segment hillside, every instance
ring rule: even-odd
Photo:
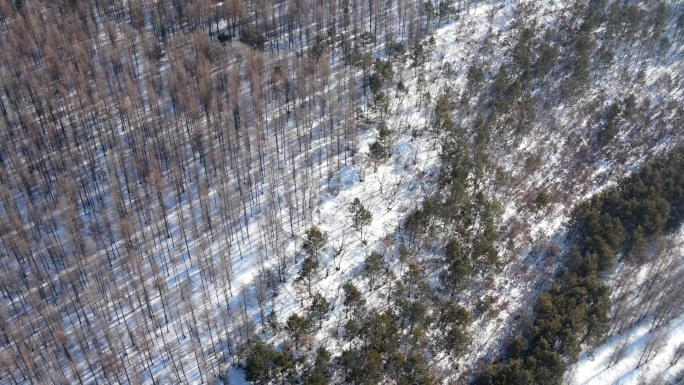
[[[77,1],[1,0],[0,31],[0,204],[0,382],[17,383],[382,383],[603,383],[676,382],[682,379],[682,317],[680,232],[682,179],[677,172],[682,137],[684,8],[678,1],[363,1],[233,0]]]

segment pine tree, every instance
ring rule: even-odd
[[[314,363],[313,369],[318,372],[325,373],[328,366],[330,364],[331,356],[330,352],[323,346],[319,346],[316,352],[316,357]]]
[[[364,227],[370,224],[372,220],[372,214],[364,206],[360,201],[359,198],[355,198],[352,203],[348,206],[348,210],[350,214],[352,222],[353,228],[361,233],[361,238],[363,241],[363,231]]]
[[[457,357],[466,352],[469,339],[465,329],[470,325],[471,319],[469,312],[465,309],[451,302],[449,302],[440,307],[440,313],[438,319],[439,330],[442,332],[441,346],[447,353]]]
[[[245,360],[246,364],[245,375],[245,379],[256,384],[269,384],[272,378],[272,362],[278,353],[272,347],[257,339],[251,347],[250,347]]]
[[[295,343],[295,349],[299,351],[299,344],[301,340],[305,335],[309,333],[311,328],[311,324],[309,320],[294,313],[287,319],[285,324],[284,329]]]
[[[372,292],[377,279],[380,275],[384,267],[384,263],[382,255],[374,251],[369,254],[365,260],[363,271],[363,275],[368,278],[369,282],[369,287]]]
[[[266,324],[269,330],[272,334],[276,334],[280,329],[280,324],[279,324],[277,315],[274,309],[272,309],[268,314],[266,317]]]
[[[451,289],[451,296],[455,295],[457,291],[463,289],[472,271],[472,267],[468,257],[461,247],[460,243],[454,237],[447,242],[445,250],[444,260],[446,264],[445,274],[443,274],[442,279],[446,286]]]
[[[307,230],[305,235],[305,239],[302,246],[305,252],[311,257],[318,263],[318,258],[321,251],[327,242],[328,238],[328,234],[319,230],[316,226],[314,226]]]
[[[366,300],[362,297],[361,293],[351,281],[349,281],[343,286],[344,294],[344,298],[345,314],[347,314],[351,311],[354,316],[358,316],[361,312],[365,306]]]
[[[298,282],[304,282],[306,289],[310,297],[312,294],[312,288],[315,281],[318,275],[318,267],[319,265],[317,261],[310,257],[306,257],[302,263],[302,266],[295,281]]]
[[[322,328],[322,321],[327,318],[327,314],[330,308],[330,304],[321,293],[317,292],[313,297],[312,302],[309,309],[310,318],[315,321],[318,321],[318,325],[319,329]]]

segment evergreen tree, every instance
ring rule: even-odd
[[[344,378],[345,383],[355,384],[359,384],[363,383],[364,378],[367,378],[357,353],[350,350],[344,350],[341,355],[340,360],[341,367],[343,368]]]
[[[387,150],[383,144],[379,141],[374,141],[376,142],[371,143],[369,147],[369,151],[368,156],[373,161],[374,167],[374,171],[377,171],[377,167],[379,163],[383,162],[387,157]]]
[[[376,349],[371,349],[366,351],[363,357],[364,359],[363,368],[364,378],[361,384],[368,384],[368,385],[381,383],[385,372],[381,355]]]
[[[317,292],[313,297],[312,302],[309,308],[310,318],[315,321],[318,321],[319,330],[322,326],[322,322],[327,316],[330,307],[329,303],[321,293]]]
[[[297,375],[296,363],[290,354],[286,352],[281,352],[276,354],[273,360],[273,376],[275,379],[279,379],[281,383],[293,383]]]
[[[366,209],[360,201],[359,198],[355,198],[352,202],[348,207],[348,211],[349,211],[354,229],[360,232],[363,241],[363,231],[364,227],[370,224],[372,220],[372,215],[369,210]]]
[[[277,315],[274,309],[272,309],[268,314],[266,318],[266,324],[268,328],[271,333],[276,334],[280,329],[280,325],[278,321]]]
[[[272,373],[273,361],[278,354],[272,347],[257,339],[249,349],[245,360],[246,364],[245,373],[245,379],[256,384],[268,384],[272,378]]]
[[[305,239],[302,246],[308,256],[314,258],[315,262],[318,263],[318,258],[321,251],[327,242],[328,238],[328,234],[319,230],[316,226],[314,226],[307,230],[305,235]]]
[[[358,316],[364,308],[366,302],[361,293],[351,281],[349,281],[343,285],[344,294],[344,298],[345,314],[351,311],[354,316]]]
[[[315,359],[313,365],[310,369],[309,372],[304,381],[304,385],[324,385],[329,383],[327,376],[328,367],[330,362],[331,356],[329,352],[322,346],[317,349]]]
[[[421,354],[413,353],[406,358],[404,365],[404,376],[400,379],[399,384],[422,385],[430,385],[434,383],[429,373],[426,360]]]
[[[467,255],[466,255],[457,239],[453,238],[446,243],[445,250],[444,259],[446,266],[446,270],[442,277],[442,280],[448,289],[450,287],[451,295],[455,295],[457,291],[462,289],[465,285],[472,271],[471,264]]]
[[[301,339],[303,337],[310,332],[311,328],[311,323],[307,318],[302,317],[295,313],[289,316],[285,324],[284,329],[295,343],[295,349],[298,350]]]
[[[385,355],[389,355],[397,349],[399,345],[399,330],[394,321],[395,317],[391,312],[384,312],[382,313],[374,313],[363,321],[360,328],[361,336],[367,348],[372,349]]]
[[[316,352],[316,356],[313,369],[316,371],[324,373],[330,363],[331,355],[329,351],[323,346],[319,346]]]
[[[318,274],[318,262],[311,257],[306,257],[302,263],[302,266],[295,281],[304,283],[306,288],[310,297],[312,294],[312,288],[313,284],[317,278]]]
[[[408,246],[411,247],[419,236],[425,232],[429,223],[428,218],[423,209],[416,209],[410,213],[407,217],[405,221],[404,227],[408,235]]]
[[[369,287],[371,291],[373,291],[375,282],[381,274],[384,267],[384,263],[382,255],[375,251],[372,252],[366,257],[363,270],[363,275],[368,278],[369,282]]]
[[[470,313],[465,309],[451,302],[449,302],[440,307],[440,313],[438,319],[438,323],[439,329],[442,333],[441,346],[445,349],[447,353],[457,357],[465,353],[468,345],[469,339],[466,333],[466,329],[470,324],[471,320]]]

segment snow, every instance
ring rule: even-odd
[[[336,356],[345,346],[337,339],[329,338],[343,318],[340,287],[350,279],[363,290],[370,308],[384,309],[386,284],[371,292],[358,274],[368,253],[378,251],[385,254],[392,273],[402,274],[393,258],[396,254],[395,244],[401,242],[400,224],[405,215],[436,189],[435,180],[439,167],[439,141],[425,131],[430,119],[422,100],[428,90],[434,98],[446,84],[457,91],[464,89],[467,65],[484,60],[485,43],[493,45],[486,72],[494,73],[505,59],[497,51],[511,42],[509,19],[518,2],[506,1],[502,3],[477,2],[459,21],[444,25],[433,34],[437,43],[429,68],[427,85],[419,91],[414,70],[405,65],[397,69],[396,79],[403,79],[410,90],[408,94],[391,97],[391,111],[387,124],[395,132],[392,157],[375,169],[365,154],[377,135],[372,129],[361,131],[357,155],[327,179],[327,172],[335,168],[323,166],[324,144],[314,138],[310,154],[314,165],[298,172],[312,172],[314,209],[310,222],[329,234],[328,248],[321,259],[320,276],[314,286],[333,304],[334,309],[316,336],[316,344],[324,344]],[[502,204],[500,231],[505,232],[515,220],[524,222],[528,227],[515,240],[520,248],[502,274],[494,278],[493,289],[476,288],[468,293],[469,308],[483,295],[498,295],[496,306],[501,310],[496,317],[479,317],[473,325],[471,354],[457,361],[443,364],[471,368],[481,359],[491,359],[497,352],[516,315],[527,310],[525,306],[548,284],[554,261],[543,267],[541,257],[546,246],[555,243],[562,247],[569,208],[581,199],[597,193],[643,162],[642,154],[663,152],[679,139],[675,134],[665,134],[654,147],[643,146],[628,154],[624,165],[606,158],[581,164],[576,191],[568,190],[564,148],[579,149],[572,141],[575,134],[583,145],[596,128],[585,118],[578,123],[574,116],[581,116],[582,102],[575,106],[560,106],[547,113],[556,117],[561,128],[549,135],[545,124],[539,124],[519,142],[509,147],[509,138],[497,138],[495,162],[513,182],[493,196]],[[172,271],[165,271],[166,288],[175,299],[183,286],[201,287],[209,269],[221,270],[211,264],[225,257],[230,265],[231,294],[217,284],[209,285],[206,291],[193,290],[189,303],[215,312],[228,306],[236,313],[246,307],[246,317],[260,330],[261,315],[252,287],[261,267],[273,267],[273,246],[262,246],[262,231],[267,221],[263,212],[281,210],[287,189],[280,187],[291,177],[287,167],[271,174],[278,189],[273,203],[260,195],[249,201],[248,214],[238,223],[215,231],[231,234],[208,243],[206,239],[192,239],[181,245],[180,224],[190,233],[188,219],[197,217],[193,204],[199,197],[186,192],[180,205],[168,201],[171,236],[150,248],[151,254],[163,256],[169,249],[177,258]],[[614,336],[605,345],[585,354],[569,376],[572,383],[635,383],[645,378],[651,380],[661,373],[673,380],[684,363],[667,368],[677,344],[684,340],[684,318],[680,317],[670,326],[667,343],[655,358],[639,368],[633,368],[648,335],[648,319],[621,336]],[[278,287],[276,298],[265,301],[264,312],[275,310],[281,322],[294,312],[306,313],[307,296],[294,281],[303,257],[300,250],[302,231],[290,233],[287,223],[288,216],[274,214],[287,263],[286,282]],[[525,194],[541,187],[555,188],[569,197],[567,201],[553,202],[547,210],[534,211],[523,202]],[[152,338],[175,347],[179,354],[192,353],[192,336],[177,343],[174,334],[177,326],[185,336],[184,320],[154,330]],[[356,197],[372,212],[373,219],[362,237],[351,228],[346,206]],[[564,6],[564,2],[541,1],[537,13],[545,25],[552,26]],[[120,329],[137,322],[134,298],[120,308],[123,322],[111,327]],[[625,338],[629,345],[626,357],[607,369],[607,362],[615,346]],[[678,68],[669,63],[662,63],[647,70],[649,80]],[[244,384],[244,370],[233,364],[228,375],[229,384]],[[527,170],[522,166],[528,154],[539,154],[542,161],[538,170]],[[197,366],[186,362],[186,379],[193,383],[202,382]],[[613,73],[613,85],[603,88],[609,97],[619,95],[622,90]],[[208,345],[210,328],[197,329],[199,343]],[[154,376],[171,370],[155,359]],[[448,79],[439,68],[449,62],[455,74]],[[260,334],[265,339],[282,348],[283,338]],[[214,211],[221,195],[213,189],[210,194]],[[342,254],[333,259],[332,249],[344,245]],[[235,324],[230,331],[217,331],[223,339],[235,332]],[[421,254],[425,261],[438,255],[432,251]],[[465,126],[473,117],[466,113],[461,119]],[[91,261],[103,259],[105,252],[92,256]],[[155,297],[154,306],[161,307],[163,301]],[[154,233],[153,225],[148,225],[144,232]],[[100,31],[100,40],[106,41],[106,32]],[[130,356],[139,354],[131,347]],[[654,92],[652,97],[665,97]],[[203,257],[190,259],[191,254]]]
[[[336,180],[332,180],[329,184],[330,188],[337,190],[341,189],[345,190],[350,188],[360,180],[359,176],[355,169],[350,165],[344,165],[340,170],[338,176]]]
[[[679,312],[677,316],[663,325],[658,326],[654,324],[654,314],[650,314],[635,324],[616,333],[600,345],[581,354],[579,362],[572,366],[566,374],[568,384],[579,385],[619,384],[624,385],[648,383],[677,383],[684,378],[684,360],[675,358],[678,349],[684,348],[684,313]],[[664,269],[670,274],[672,269],[679,271],[684,268],[684,227],[670,237],[675,241],[673,267],[668,266]],[[646,264],[634,273],[635,280],[624,283],[628,289],[641,287],[649,275],[652,264]],[[613,288],[613,293],[618,292],[614,286],[618,284],[619,273],[615,273],[609,282]],[[653,346],[655,354],[649,353],[649,343]],[[640,289],[633,301],[642,295]],[[618,270],[626,267],[618,262]]]
[[[647,383],[670,383],[681,378],[684,371],[684,360],[680,359],[674,366],[672,364],[676,349],[684,342],[684,313],[667,327],[665,341],[655,357],[638,367],[637,365],[652,332],[650,328],[651,319],[646,319],[622,335],[616,335],[600,346],[582,354],[578,363],[572,367],[566,376],[569,384],[601,385],[606,384],[619,384],[623,385]],[[607,366],[616,349],[626,341],[625,355],[617,363]]]
[[[245,379],[245,375],[244,370],[238,367],[229,371],[228,378],[228,385],[245,385],[249,384]]]
[[[401,242],[399,228],[402,218],[436,188],[434,180],[439,168],[438,156],[439,142],[424,131],[431,117],[425,113],[423,97],[428,91],[434,98],[446,84],[457,91],[464,89],[467,65],[482,61],[487,52],[485,43],[492,44],[492,56],[488,57],[486,73],[494,73],[505,58],[497,51],[512,42],[510,17],[519,3],[507,1],[502,3],[477,2],[459,21],[442,26],[433,34],[437,43],[429,68],[427,85],[420,90],[412,70],[406,65],[397,69],[397,78],[403,79],[410,90],[408,94],[393,98],[388,125],[396,134],[392,157],[375,170],[364,154],[377,134],[371,129],[361,132],[358,151],[352,162],[341,167],[329,181],[326,177],[312,179],[320,184],[320,191],[313,193],[316,205],[310,222],[329,234],[328,249],[321,259],[320,276],[313,291],[320,291],[335,307],[316,336],[316,344],[325,344],[336,356],[344,347],[338,340],[326,338],[343,318],[340,296],[340,287],[350,279],[363,290],[370,308],[383,309],[385,285],[370,293],[365,281],[358,277],[367,253],[375,250],[384,252],[393,272],[401,273],[391,257],[397,252],[387,239]],[[578,149],[571,141],[577,136],[581,144],[588,142],[595,129],[586,118],[579,122],[574,118],[581,115],[582,103],[576,106],[561,106],[545,113],[556,118],[561,128],[549,135],[544,124],[539,124],[516,144],[509,147],[508,138],[499,138],[500,156],[493,157],[509,178],[520,181],[494,195],[502,204],[501,228],[503,232],[513,221],[523,220],[528,226],[517,239],[520,249],[502,275],[494,278],[494,289],[477,288],[469,292],[469,308],[482,295],[500,294],[496,304],[501,310],[496,318],[479,317],[472,327],[472,353],[456,362],[470,368],[479,360],[492,358],[517,314],[548,284],[554,261],[542,267],[542,255],[545,247],[553,243],[563,246],[568,209],[581,199],[596,194],[625,173],[623,168],[636,167],[643,159],[630,154],[624,166],[605,158],[577,166],[587,179],[567,191],[563,148]],[[256,301],[250,293],[244,298],[244,290],[251,287],[262,263],[267,267],[275,264],[265,256],[274,250],[262,246],[260,229],[266,222],[261,212],[261,196],[249,206],[249,213],[231,234],[230,242],[220,241],[204,251],[197,239],[188,246],[173,244],[184,256],[193,252],[206,252],[213,257],[229,254],[233,297],[224,296],[220,288],[210,288],[206,299],[196,292],[192,300],[211,308],[228,303],[231,309],[246,307],[249,319],[259,328],[261,317]],[[286,282],[279,287],[277,296],[263,308],[266,313],[273,308],[281,322],[294,312],[306,313],[307,297],[294,281],[303,257],[299,248],[302,233],[289,234],[284,215],[276,219],[282,221],[283,247],[287,259]],[[637,370],[626,371],[633,362],[626,358],[608,369],[600,369],[611,349],[608,345],[594,351],[594,360],[584,353],[577,375],[571,378],[578,383],[605,383],[640,378],[648,373],[663,370],[668,357],[657,359]],[[569,196],[568,201],[554,202],[544,211],[534,212],[523,202],[525,194],[541,187],[555,188]],[[351,229],[346,206],[356,197],[372,212],[373,218],[362,239],[359,233]],[[167,277],[168,286],[177,288],[187,281],[197,288],[205,267],[191,263],[184,257],[180,273]],[[540,2],[537,13],[545,26],[552,26],[565,6],[562,2]],[[644,326],[630,335],[630,353],[637,355],[645,334]],[[526,157],[537,153],[542,161],[538,170],[531,171],[522,166]],[[179,237],[180,212],[176,209],[167,214],[173,228],[172,238]],[[664,151],[672,138],[666,134],[655,147],[638,150],[653,153]],[[234,365],[229,373],[229,383],[243,383],[243,370]],[[614,85],[602,88],[609,98],[621,92],[620,83],[613,79]],[[324,158],[323,145],[314,139],[312,160]],[[670,69],[662,65],[647,68],[649,80]],[[296,171],[324,175],[329,169],[318,163],[309,169]],[[682,340],[681,319],[668,339],[673,343]],[[448,80],[439,68],[449,62],[455,74]],[[265,339],[282,348],[283,338],[261,335]],[[331,249],[345,244],[343,255],[333,258]],[[200,382],[195,366],[187,374],[192,382]],[[662,349],[663,355],[675,348],[669,343]],[[172,343],[171,333],[165,333],[161,339]],[[473,117],[467,114],[461,118],[465,125]],[[197,199],[193,196],[186,196],[184,205]],[[423,258],[435,257],[435,253],[424,253]],[[127,318],[135,311],[124,308]],[[161,243],[156,251],[164,253]],[[180,349],[188,349],[188,341]]]

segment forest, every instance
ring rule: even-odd
[[[684,379],[684,342],[673,337],[684,312],[684,286],[680,226],[684,216],[684,154],[681,131],[684,118],[684,5],[678,0],[497,1],[493,0],[0,0],[0,383],[72,383],[439,384],[571,384],[584,354],[616,339],[607,366],[617,368],[638,350],[635,370],[658,374],[664,384]],[[631,330],[648,324],[643,345],[632,347]]]
[[[565,362],[576,362],[582,343],[596,344],[610,329],[609,316],[611,306],[609,289],[602,281],[599,275],[613,266],[618,253],[627,264],[645,264],[649,260],[648,246],[661,234],[672,231],[681,225],[684,200],[684,150],[680,147],[664,156],[654,159],[639,172],[628,178],[618,186],[610,188],[590,200],[577,205],[572,215],[574,238],[570,252],[565,256],[556,281],[551,289],[539,296],[534,306],[534,316],[523,334],[510,343],[503,358],[508,362],[504,365],[493,364],[476,380],[478,384],[508,384],[515,383],[546,384],[561,383]],[[681,304],[670,307],[667,302],[680,303],[681,289],[676,288],[683,277],[681,268],[677,271],[677,259],[667,263],[676,270],[672,279],[668,276],[659,298],[650,297],[646,304],[630,322],[643,317],[657,304],[652,328],[673,321],[681,310]],[[648,286],[655,284],[655,277],[647,281]],[[672,285],[676,290],[669,290]]]

